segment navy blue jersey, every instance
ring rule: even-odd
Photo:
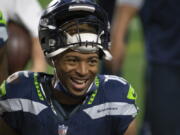
[[[169,0],[145,0],[144,5],[140,13],[141,14],[142,22],[144,28],[145,36],[145,40],[147,56],[148,60],[155,63],[161,64],[176,65],[180,66],[180,24],[180,20],[179,16],[180,12],[180,1],[178,0],[173,0],[175,1]]]
[[[52,104],[52,102],[48,97],[47,88],[44,87],[44,82],[52,79],[52,75],[41,73],[36,73],[24,71],[15,73],[8,78],[1,86],[0,91],[0,114],[7,124],[18,132],[22,135],[89,135],[122,135],[125,131],[132,120],[133,120],[137,113],[137,109],[135,103],[136,96],[134,90],[125,80],[121,78],[116,76],[100,75],[97,76],[93,84],[96,88],[88,95],[87,95],[83,103],[79,105],[70,113],[69,117],[63,116],[63,107],[59,104],[61,109],[62,109],[61,113],[57,113],[55,108],[56,104]]]

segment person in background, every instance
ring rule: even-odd
[[[8,73],[7,66],[8,68],[7,58],[6,45],[8,38],[7,30],[6,25],[6,21],[3,16],[2,12],[0,10],[0,84],[8,77]],[[1,122],[0,123],[0,127],[3,128],[5,127],[9,131],[5,132],[9,135],[16,135],[11,133],[14,133],[12,132],[11,131],[11,129],[9,130],[7,127],[6,122],[5,124],[2,120],[1,116],[0,118],[0,120]],[[0,134],[3,134],[5,133],[1,133],[1,129],[0,132]],[[1,95],[3,91],[0,92],[1,93],[0,95]]]
[[[9,65],[8,70],[10,75],[11,74],[17,71],[22,70],[26,67],[28,62],[29,62],[30,58],[32,59],[32,65],[31,70],[34,71],[46,71],[46,62],[44,58],[43,54],[40,48],[38,37],[38,25],[40,16],[42,12],[42,9],[40,5],[37,0],[6,0],[0,0],[0,9],[3,13],[5,18],[7,21],[7,26],[9,37],[9,39],[7,45],[8,65]]]
[[[21,135],[101,135],[135,135],[136,131],[135,123],[137,114],[137,107],[135,103],[136,97],[134,89],[127,81],[120,77],[116,76],[98,74],[99,63],[101,59],[111,60],[111,55],[108,49],[109,36],[108,25],[108,20],[105,11],[93,1],[89,0],[72,0],[53,0],[45,10],[40,20],[39,29],[39,35],[40,43],[46,57],[51,65],[54,69],[54,74],[48,74],[40,72],[21,71],[13,74],[0,86],[0,114],[5,123],[17,133]],[[1,133],[6,134],[7,130],[0,127]]]
[[[150,131],[145,133],[147,134],[151,133],[153,135],[176,135],[180,134],[180,127],[179,123],[180,119],[179,115],[180,113],[180,97],[179,99],[180,92],[179,87],[180,89],[180,37],[179,39],[180,33],[180,21],[179,17],[180,9],[180,1],[176,0],[175,1],[167,0],[135,0],[116,0],[116,9],[113,21],[112,28],[112,44],[111,51],[113,58],[111,62],[108,67],[112,70],[113,73],[117,73],[121,67],[124,59],[125,50],[124,41],[128,26],[130,22],[135,15],[139,15],[142,25],[144,32],[146,59],[147,64],[146,71],[146,85],[147,91],[145,97],[146,97],[145,110],[144,127],[150,127]]]
[[[110,27],[109,31],[111,31],[111,26],[114,10],[115,4],[115,0],[110,0],[112,1],[108,0],[96,0],[99,5],[103,8],[104,8],[104,9],[107,13],[107,14],[109,21]],[[100,73],[105,74],[113,75],[111,74],[113,74],[109,68],[107,68],[106,63],[108,61],[104,60],[101,62],[101,68],[99,69],[101,69]],[[120,76],[120,72],[119,74],[116,74]]]
[[[6,70],[8,66],[6,52],[6,44],[8,37],[6,26],[6,22],[1,11],[0,12],[0,83],[1,85],[2,81],[8,77],[8,71]]]

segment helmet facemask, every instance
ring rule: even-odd
[[[80,18],[71,20],[64,23],[59,26],[58,25],[58,20],[56,26],[58,26],[58,28],[56,28],[56,34],[52,34],[53,36],[47,39],[48,41],[46,42],[50,44],[48,45],[52,47],[50,48],[56,50],[54,51],[50,50],[51,53],[45,52],[45,53],[47,57],[51,57],[55,56],[60,53],[61,53],[70,48],[73,50],[78,51],[82,53],[87,53],[98,52],[100,55],[100,57],[104,55],[104,50],[103,46],[107,46],[105,47],[108,48],[108,44],[109,38],[108,40],[109,35],[104,35],[107,33],[108,33],[104,27],[103,29],[104,24],[95,17],[93,16],[89,16],[85,18]]]

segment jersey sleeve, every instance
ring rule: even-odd
[[[20,72],[16,72],[11,75],[1,84],[0,89],[0,115],[4,113],[5,112],[10,112],[17,109],[17,108],[13,106],[18,104],[15,103],[16,99],[21,99],[23,98],[25,99],[32,98],[30,97],[32,93],[29,89],[32,89],[31,85],[33,85],[28,81],[33,77],[30,77],[31,73],[27,71],[18,71]],[[19,103],[18,105],[20,105]]]
[[[112,110],[112,115],[113,115],[112,119],[113,123],[114,134],[123,134],[126,130],[131,122],[135,119],[138,110],[136,104],[136,100],[137,96],[133,87],[124,79],[120,77],[116,76],[105,76],[104,91],[105,89],[106,96],[108,101],[114,106],[114,110]]]
[[[16,130],[17,129],[19,128],[17,127],[21,127],[18,124],[18,118],[16,114],[14,113],[10,113],[13,107],[9,98],[8,100],[7,97],[6,92],[7,82],[5,81],[1,84],[0,89],[0,117],[5,121],[7,125]]]
[[[21,112],[18,110],[22,110],[25,106],[23,106],[23,101],[22,103],[20,99],[19,101],[20,96],[24,93],[23,92],[21,93],[19,92],[23,90],[19,88],[21,87],[20,86],[21,82],[24,83],[23,81],[20,80],[25,80],[25,76],[27,76],[26,72],[16,72],[10,76],[1,84],[0,89],[0,116],[7,124],[8,125],[12,128],[16,130],[20,129],[22,124],[21,122],[23,117],[22,116]],[[27,85],[26,83],[25,85]],[[23,85],[22,87],[24,87]],[[15,86],[17,87],[14,87]]]
[[[1,84],[0,89],[0,116],[2,116],[5,112],[9,112],[11,110],[11,106],[8,102],[7,95],[7,91],[6,86],[7,88],[7,82],[5,81]]]

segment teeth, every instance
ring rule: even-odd
[[[86,82],[86,80],[84,80],[72,79],[73,81],[79,84],[82,84]]]
[[[79,83],[84,83],[86,81],[80,80],[75,80]]]

